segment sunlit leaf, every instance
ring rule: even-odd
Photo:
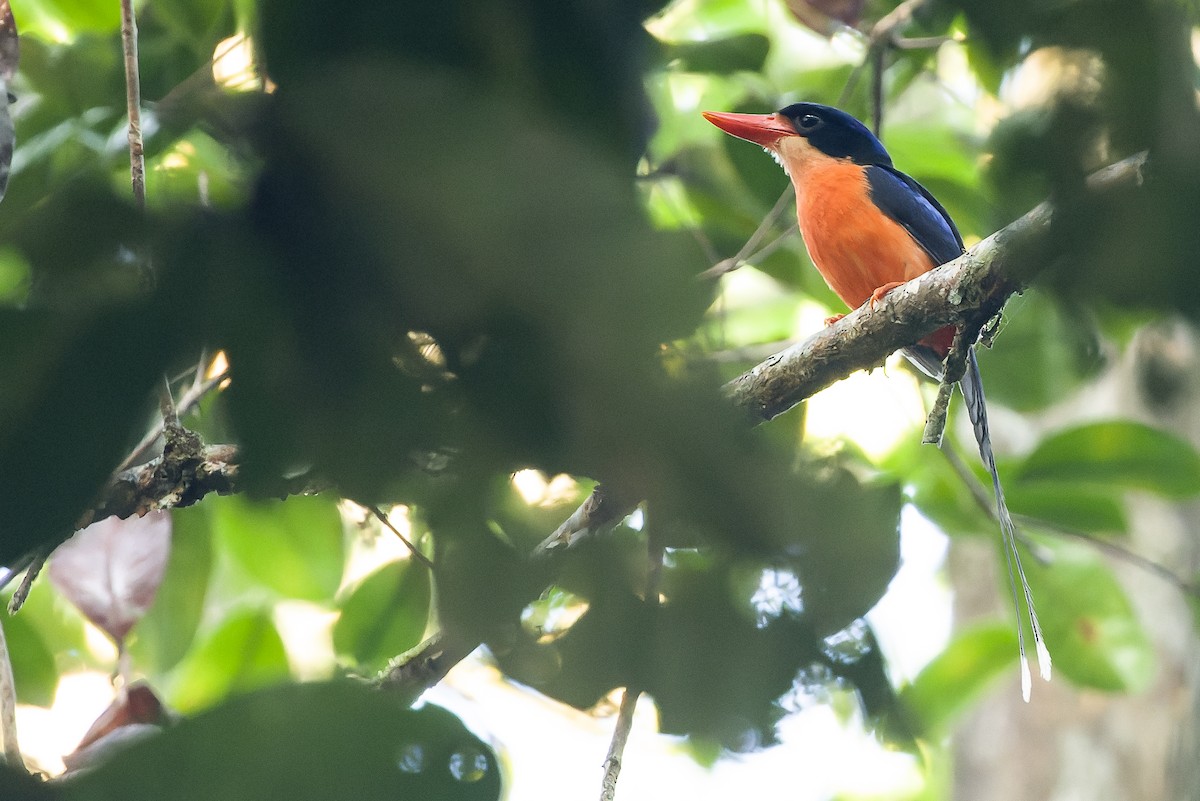
[[[341,614],[333,630],[333,642],[336,653],[357,665],[376,670],[382,668],[387,662],[418,643],[427,626],[431,599],[429,569],[424,565],[408,559],[385,565],[361,581],[341,603]]]
[[[248,574],[285,597],[317,601],[329,601],[340,583],[344,555],[342,524],[335,502],[326,496],[300,496],[281,501],[252,502],[239,497],[211,498],[214,531],[228,550]]]
[[[900,700],[910,732],[919,736],[935,738],[947,731],[952,723],[1003,673],[1016,665],[1018,653],[1016,632],[1013,625],[1001,623],[973,627],[958,634],[947,647],[924,668],[912,683],[901,691]]]
[[[37,0],[37,2],[20,2],[17,8],[18,22],[23,33],[53,41],[66,41],[84,33],[93,32],[116,31],[120,23],[120,5],[102,0]]]
[[[289,676],[289,665],[282,641],[269,613],[261,610],[243,610],[226,616],[218,628],[196,647],[183,663],[170,695],[173,705],[186,712],[208,707],[234,693],[245,692],[283,681]]]
[[[1167,432],[1131,421],[1109,421],[1083,425],[1058,432],[1046,438],[1017,468],[1015,475],[1021,482],[1052,481],[1105,486],[1114,489],[1142,489],[1170,497],[1187,497],[1200,492],[1200,456],[1191,445]]]
[[[56,587],[81,610],[90,621],[118,642],[122,642],[130,630],[146,613],[154,599],[165,572],[171,545],[171,517],[167,512],[151,512],[142,517],[133,517],[123,520],[113,517],[103,519],[78,532],[54,552],[51,559],[49,575]]]

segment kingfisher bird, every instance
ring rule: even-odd
[[[704,118],[725,132],[761,146],[783,167],[795,188],[799,229],[812,261],[832,290],[852,309],[868,303],[873,307],[890,290],[965,253],[962,237],[945,208],[918,182],[896,168],[882,143],[863,123],[844,111],[816,103],[795,103],[771,114],[703,112]],[[1036,647],[1040,674],[1050,680],[1051,662],[1016,543],[1015,526],[1006,504],[993,453],[981,377],[973,343],[968,350],[965,373],[959,382],[983,463],[991,477],[1017,621],[1023,698],[1028,702],[1032,688],[1016,584],[1019,579]],[[939,330],[904,350],[904,355],[927,375],[940,380],[955,331],[953,325]]]

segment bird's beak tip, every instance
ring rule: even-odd
[[[746,114],[722,112],[702,111],[702,116],[712,124],[729,134],[769,148],[784,136],[795,136],[796,132],[785,119],[781,119],[778,114]]]

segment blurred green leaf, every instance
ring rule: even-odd
[[[911,502],[922,514],[949,535],[993,533],[993,526],[980,509],[962,479],[945,457],[921,443],[920,433],[914,431],[913,436],[902,438],[894,450],[882,460],[880,466],[899,481],[904,481]],[[1002,476],[1008,477],[1005,468],[1001,467]]]
[[[0,622],[3,626],[13,673],[18,702],[46,707],[53,703],[59,677],[54,655],[49,645],[38,630],[35,621],[25,614],[7,615]]]
[[[1047,541],[1038,545],[1046,550],[1049,560],[1026,559],[1025,566],[1034,594],[1047,645],[1054,659],[1054,670],[1079,685],[1102,690],[1135,692],[1147,687],[1155,673],[1156,663],[1154,647],[1112,571],[1094,550],[1084,545]]]
[[[705,327],[712,342],[724,342],[731,347],[736,347],[773,342],[789,339],[794,334],[797,309],[795,297],[783,296],[772,302],[758,301],[741,306],[721,308],[710,316]]]
[[[284,597],[323,602],[331,600],[341,581],[344,558],[343,529],[336,501],[327,496],[295,496],[282,501],[251,502],[244,498],[231,496],[205,500],[212,510],[214,532],[245,572]]]
[[[93,314],[28,313],[0,309],[0,347],[7,355],[0,365],[0,484],[12,492],[0,507],[0,564],[8,563],[37,545],[65,538],[124,454],[130,434],[138,427],[148,392],[161,375],[172,340],[171,333],[157,329],[161,318],[154,309],[133,304]],[[130,326],[128,314],[145,314],[143,327]],[[61,474],[60,480],[47,485],[44,476]],[[92,209],[99,218],[106,216],[99,209]],[[71,464],[71,470],[62,472],[63,464]]]
[[[97,0],[20,0],[11,3],[18,27],[22,35],[30,35],[53,41],[67,41],[84,32],[105,32],[118,30],[120,23],[120,4]]]
[[[31,278],[29,264],[20,253],[11,248],[0,248],[0,305],[6,306],[11,305],[17,306],[21,305],[27,300]]]
[[[267,798],[310,801],[351,798],[361,801],[394,801],[398,799],[425,799],[443,801],[495,801],[500,797],[501,779],[497,758],[489,747],[465,729],[456,717],[435,706],[409,711],[378,691],[349,683],[291,685],[238,698],[133,745],[105,763],[61,786],[62,801],[162,801],[211,801],[260,801]]]
[[[724,74],[740,71],[756,71],[762,68],[770,48],[770,41],[766,36],[754,33],[736,35],[697,42],[684,42],[670,43],[665,46],[663,55],[666,60],[673,62],[672,68],[684,71]]]
[[[1116,489],[1142,489],[1170,497],[1188,497],[1200,492],[1200,456],[1190,444],[1164,431],[1131,421],[1110,421],[1087,424],[1058,432],[1045,438],[1031,454],[1012,471],[1013,478],[1022,482],[1046,481],[1096,485]]]
[[[1065,397],[1084,380],[1097,374],[1105,363],[1095,328],[1084,311],[1067,309],[1043,293],[1030,291],[1010,302],[1006,308],[999,334],[995,338],[993,348],[978,348],[980,367],[988,398],[1020,411],[1030,411],[1042,408]]]
[[[282,641],[269,612],[265,610],[242,610],[225,616],[216,630],[210,633],[182,662],[170,693],[172,704],[185,712],[206,708],[222,700],[231,694],[245,692],[283,681],[289,677],[289,665]]]
[[[419,643],[427,626],[431,601],[429,568],[412,560],[390,562],[372,573],[354,587],[340,603],[341,613],[333,629],[333,644],[336,653],[357,666],[378,671],[391,659]]]
[[[1005,489],[1010,508],[1015,514],[1027,516],[1078,531],[1098,533],[1128,533],[1128,524],[1124,503],[1109,491],[1089,486],[1074,485],[1061,482],[1041,482],[1007,481]]]
[[[900,692],[900,702],[907,724],[914,735],[930,739],[942,737],[962,713],[1002,675],[1017,663],[1018,647],[1015,629],[1011,624],[998,623],[977,626],[958,633],[947,647],[924,668],[912,683]]]
[[[172,511],[173,531],[171,553],[164,580],[147,615],[136,626],[129,650],[138,669],[148,673],[163,673],[178,663],[191,647],[203,613],[213,564],[211,504],[205,503]]]
[[[170,31],[175,39],[205,43],[228,25],[233,15],[234,3],[227,0],[155,0],[154,4],[147,5],[144,10],[154,21]]]

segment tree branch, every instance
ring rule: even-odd
[[[771,357],[725,386],[733,403],[747,411],[756,422],[766,422],[855,371],[879,366],[890,354],[947,325],[985,321],[995,315],[1010,296],[1022,288],[1009,261],[1015,245],[1028,245],[1030,240],[1045,235],[1051,215],[1050,205],[1044,203],[1007,227],[989,237],[966,254],[889,292],[872,310],[864,306],[799,343]]]
[[[1010,296],[1021,290],[1024,281],[1047,265],[1021,262],[1047,242],[1054,207],[1047,201],[978,244],[965,254],[889,292],[872,310],[863,306],[805,340],[773,356],[725,386],[733,403],[747,411],[756,423],[768,421],[857,370],[876,367],[892,353],[945,326],[954,324],[981,325],[996,315]],[[1094,173],[1087,181],[1090,191],[1105,191],[1141,185],[1147,154],[1140,153]]]
[[[1020,262],[1047,240],[1053,208],[1045,202],[1020,219],[984,240],[967,254],[890,292],[873,310],[861,308],[805,340],[769,358],[724,387],[729,399],[756,423],[771,420],[822,389],[856,371],[879,365],[889,354],[946,325],[989,320],[1023,284],[1015,276],[1030,276],[1046,265]],[[237,492],[237,449],[232,445],[203,446],[197,438],[169,445],[164,456],[138,468],[118,474],[103,495],[103,500],[80,520],[79,527],[112,514],[120,517],[195,503],[208,492]],[[377,683],[413,698],[436,683],[478,645],[441,632],[397,659]],[[610,528],[637,505],[637,499],[617,498],[601,484],[577,510],[533,552],[533,559],[548,559]],[[1140,184],[1146,154],[1140,154],[1098,172],[1089,179],[1089,188],[1105,191]],[[285,493],[316,492],[323,488],[302,477],[295,485],[280,488]]]

